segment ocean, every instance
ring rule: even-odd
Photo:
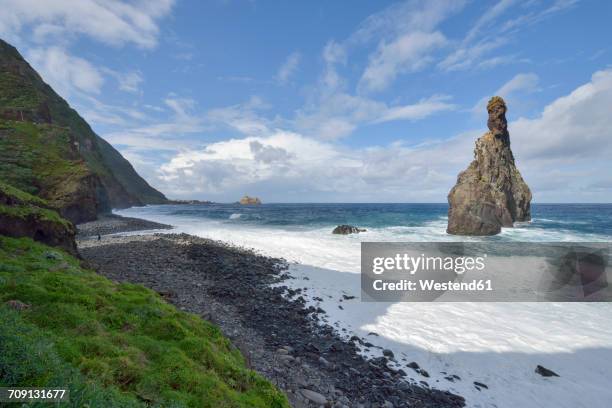
[[[514,229],[505,229],[497,236],[482,238],[469,238],[446,235],[447,204],[266,204],[258,206],[242,206],[238,204],[211,204],[207,205],[172,205],[137,207],[117,212],[123,215],[149,219],[176,226],[182,231],[199,236],[226,241],[256,249],[267,255],[285,258],[290,261],[318,267],[359,273],[360,241],[416,241],[507,240],[527,242],[588,241],[607,241],[612,239],[612,204],[533,204],[532,222],[518,224]],[[332,235],[331,231],[339,224],[348,224],[367,229],[365,233],[344,236]]]
[[[325,322],[333,326],[344,336],[358,335],[378,346],[362,352],[369,357],[380,356],[382,348],[390,348],[398,358],[398,368],[403,368],[416,381],[426,381],[429,386],[453,391],[465,397],[469,407],[609,407],[612,399],[609,381],[612,376],[612,303],[360,303],[360,242],[365,241],[452,241],[477,240],[533,242],[584,241],[612,241],[612,204],[532,204],[532,222],[505,229],[498,236],[473,238],[446,235],[447,204],[266,204],[258,206],[243,206],[235,204],[212,204],[208,205],[172,205],[137,207],[115,212],[120,215],[142,218],[175,226],[177,231],[249,247],[265,255],[284,258],[291,263],[289,271],[294,278],[282,284],[305,290],[308,303],[326,310]],[[330,232],[339,224],[352,224],[368,231],[346,236],[334,235]],[[559,373],[560,377],[552,379],[544,378],[534,372],[538,364]],[[425,378],[404,366],[414,360],[430,374]],[[489,389],[477,389],[473,384],[474,380],[488,385]],[[447,379],[448,374],[458,375],[462,380],[452,382]],[[341,301],[342,295],[358,296],[353,301]]]

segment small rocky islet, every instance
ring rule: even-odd
[[[240,199],[238,203],[242,205],[261,205],[262,201],[257,197],[252,197],[248,195],[245,195]]]

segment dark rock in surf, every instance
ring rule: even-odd
[[[540,365],[538,365],[535,370],[536,373],[539,374],[544,377],[559,377],[559,375],[553,371],[544,367]]]
[[[340,225],[335,228],[332,232],[333,234],[337,234],[346,235],[354,233],[365,232],[366,230],[354,226],[348,225],[344,224],[346,225]]]
[[[476,388],[480,390],[481,388],[488,389],[488,386],[485,384],[480,382],[474,381],[473,383]]]

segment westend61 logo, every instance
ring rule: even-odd
[[[610,265],[610,243],[531,243],[499,242],[391,243],[379,242],[375,243],[362,243],[361,270],[362,301],[410,301],[414,302],[431,301],[582,301],[612,301],[612,292],[608,283],[612,277]]]

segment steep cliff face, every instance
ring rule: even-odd
[[[0,39],[0,178],[25,191],[45,198],[67,218],[76,223],[94,219],[98,213],[106,212],[113,208],[123,208],[135,205],[166,203],[164,195],[151,187],[113,147],[94,133],[90,126],[50,87],[22,57],[15,48]]]
[[[489,116],[487,124],[490,130],[477,140],[473,160],[467,169],[459,174],[457,182],[448,195],[449,209],[447,233],[461,235],[493,235],[499,233],[502,227],[512,227],[515,221],[527,221],[531,219],[530,210],[531,192],[516,166],[510,146],[510,139],[505,114],[507,109],[502,97],[493,97],[488,104],[487,109]]]

